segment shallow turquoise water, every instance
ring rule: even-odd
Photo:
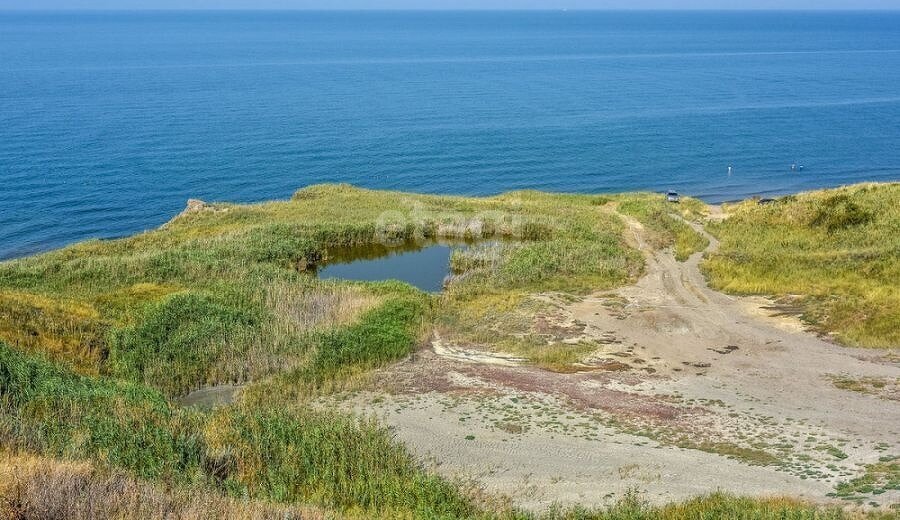
[[[298,187],[317,182],[349,182],[363,186],[440,193],[489,194],[519,188],[585,192],[673,189],[714,201],[781,193],[866,180],[900,180],[900,14],[894,13],[391,13],[186,13],[0,14],[0,258],[40,251],[84,238],[121,236],[157,226],[179,211],[187,198],[246,201],[288,197]],[[791,163],[804,164],[803,172],[790,172]]]

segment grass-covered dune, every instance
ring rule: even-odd
[[[302,188],[291,200],[253,205],[197,204],[161,228],[124,239],[86,242],[37,256],[0,263],[0,514],[13,518],[80,517],[198,517],[240,517],[526,518],[530,516],[428,472],[379,424],[315,407],[315,397],[357,384],[369,370],[406,356],[436,328],[459,324],[463,334],[478,335],[480,322],[497,319],[498,307],[527,305],[527,293],[554,291],[581,294],[629,283],[642,273],[642,255],[626,241],[623,214],[639,220],[651,233],[656,247],[673,247],[681,258],[705,245],[684,223],[671,218],[662,196],[643,194],[603,197],[517,192],[486,198],[445,197],[365,190],[341,185]],[[441,237],[510,239],[453,256],[458,276],[442,296],[429,295],[400,282],[357,283],[320,281],[309,271],[338,249],[350,246],[413,241]],[[631,500],[609,510],[550,512],[552,518],[692,518],[742,515],[749,518],[841,518],[844,514],[783,500],[753,500],[717,495],[657,510]],[[239,402],[212,410],[179,407],[175,399],[197,388],[224,383],[246,385]],[[574,360],[572,351],[538,355],[550,369]],[[700,212],[703,205],[687,200],[683,214]]]
[[[713,286],[725,291],[741,294],[765,294],[788,298],[803,309],[804,319],[848,345],[872,347],[900,347],[900,183],[887,184],[865,184],[788,196],[771,203],[761,205],[751,201],[725,206],[728,218],[710,224],[708,228],[721,242],[719,250],[704,262],[703,267]]]

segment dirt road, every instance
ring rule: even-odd
[[[575,301],[542,294],[537,297],[556,303],[560,315],[584,325],[581,339],[594,339],[599,346],[580,373],[556,373],[528,366],[512,356],[459,350],[437,339],[434,347],[381,373],[380,384],[391,389],[390,395],[368,395],[354,403],[358,410],[375,413],[395,429],[400,440],[447,475],[469,479],[524,506],[538,509],[555,502],[595,505],[613,501],[631,488],[638,491],[649,501],[659,503],[720,489],[748,495],[788,494],[822,501],[855,498],[858,503],[886,505],[900,501],[900,491],[887,489],[865,495],[835,488],[864,474],[867,466],[900,454],[900,406],[897,389],[900,373],[895,352],[842,348],[803,330],[802,324],[786,310],[762,298],[734,298],[709,289],[699,269],[702,252],[678,263],[669,251],[654,251],[644,245],[640,223],[625,217],[635,245],[645,253],[648,269],[635,285]],[[709,253],[719,244],[698,225],[690,224],[710,239]],[[586,368],[616,366],[615,370]]]

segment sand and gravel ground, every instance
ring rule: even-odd
[[[654,251],[643,244],[641,224],[626,218],[633,241],[647,256],[647,272],[635,285],[578,299],[548,293],[533,296],[555,307],[554,318],[572,325],[572,341],[591,340],[600,346],[576,372],[562,374],[530,366],[513,355],[455,346],[437,337],[429,347],[377,374],[374,390],[359,394],[346,404],[382,419],[412,451],[447,475],[473,481],[490,492],[504,494],[519,505],[540,510],[552,503],[595,505],[609,503],[634,488],[651,502],[660,503],[718,490],[750,495],[786,494],[821,501],[835,500],[835,485],[863,475],[866,466],[900,454],[900,366],[897,351],[841,348],[805,330],[790,305],[759,298],[732,297],[709,289],[698,267],[702,253],[678,263],[669,251]],[[887,506],[900,502],[900,492],[891,489],[857,499],[865,504]],[[873,385],[835,384],[839,381],[879,383]],[[718,242],[709,235],[711,252]]]

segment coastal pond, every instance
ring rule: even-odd
[[[334,278],[361,281],[399,280],[410,284],[426,292],[440,292],[447,276],[450,275],[450,259],[454,249],[470,247],[475,244],[485,242],[456,240],[431,240],[423,242],[411,242],[394,245],[372,244],[329,251],[329,261],[315,270],[320,279]]]
[[[328,250],[328,262],[317,267],[313,272],[321,279],[340,279],[362,281],[399,280],[410,284],[424,291],[435,293],[442,290],[450,271],[450,259],[454,250],[467,248],[477,245],[497,245],[497,240],[483,240],[442,239],[436,240],[415,241],[392,244],[369,244]],[[221,384],[197,389],[175,400],[179,406],[207,410],[233,404],[237,399],[244,385],[232,384]]]

